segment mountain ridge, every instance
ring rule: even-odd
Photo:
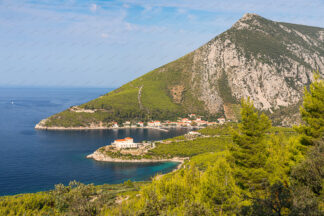
[[[196,113],[211,119],[225,115],[229,119],[235,120],[239,119],[238,110],[240,98],[250,97],[254,102],[257,108],[264,111],[273,116],[275,124],[288,125],[296,122],[294,119],[303,94],[303,88],[311,83],[313,70],[318,70],[323,77],[324,67],[324,29],[322,28],[272,21],[255,14],[247,13],[230,28],[197,49],[178,59],[160,67],[130,82],[107,94],[82,105],[78,106],[79,112],[71,108],[48,118],[43,125],[49,127],[55,126],[70,127],[84,127],[93,124],[101,124],[108,125],[112,121],[157,119],[161,120],[172,119],[192,113]],[[79,110],[91,110],[86,113]]]

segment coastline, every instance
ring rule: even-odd
[[[168,132],[168,129],[173,128],[180,128],[195,129],[199,129],[204,127],[194,126],[190,126],[192,127],[186,126],[187,127],[181,126],[183,127],[178,126],[162,127],[152,127],[148,126],[138,127],[127,127],[123,126],[119,127],[110,127],[96,126],[82,127],[84,126],[76,127],[57,127],[59,126],[51,127],[43,126],[44,123],[46,119],[45,119],[36,124],[34,128],[37,130],[59,130],[63,131],[64,130],[68,131],[69,130],[102,130],[121,129],[153,129]]]
[[[190,159],[188,157],[184,158],[176,157],[168,159],[145,159],[147,158],[139,159],[129,159],[113,158],[106,155],[105,155],[97,150],[95,152],[86,156],[86,158],[91,159],[98,161],[104,162],[108,162],[127,163],[138,163],[157,162],[177,162],[181,164],[183,164],[185,160],[186,160]]]
[[[38,124],[35,125],[37,126],[33,127],[37,130],[67,130],[65,131],[72,130],[104,130],[121,129],[152,129],[159,130],[167,132],[168,131],[166,127],[165,128],[157,127],[147,127],[149,126],[139,127],[102,127],[95,126],[89,127],[81,127],[83,126],[77,127],[51,127],[41,126]],[[185,128],[183,127],[168,127],[171,128]],[[187,128],[191,128],[189,127],[184,127]]]

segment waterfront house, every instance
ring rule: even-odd
[[[148,121],[147,126],[152,127],[154,127],[155,123],[154,125],[154,122],[149,122]]]
[[[119,127],[117,122],[112,122],[112,127],[114,128],[118,128]]]
[[[123,123],[124,127],[130,127],[131,126],[131,122],[130,121],[126,121]]]
[[[117,149],[134,148],[138,148],[138,143],[134,143],[133,138],[129,137],[127,137],[123,139],[118,139],[113,142],[112,145],[114,147]]]
[[[207,125],[207,121],[201,120],[197,120],[195,121],[197,124],[197,126],[202,126]]]
[[[144,123],[143,122],[139,122],[136,124],[140,127],[144,127]]]
[[[185,123],[192,123],[190,122],[192,121],[187,118],[183,118],[181,121]]]
[[[148,122],[148,126],[151,127],[160,127],[161,126],[161,122],[159,121],[151,121],[153,122]]]
[[[186,122],[177,122],[177,126],[181,127],[190,126],[190,123]]]

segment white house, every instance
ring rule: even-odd
[[[139,122],[136,124],[140,127],[143,127],[144,125],[144,123],[143,122]]]
[[[192,121],[187,118],[183,118],[181,121],[185,123],[192,123],[190,122]]]
[[[161,126],[161,122],[159,121],[154,121],[154,125],[157,127]]]
[[[154,127],[155,123],[154,125],[154,122],[149,122],[146,124],[150,127]]]
[[[201,120],[197,120],[194,122],[196,122],[198,126],[200,126],[207,125],[207,121]]]
[[[123,139],[121,139],[115,140],[112,144],[115,148],[119,149],[130,148],[138,148],[138,144],[136,143],[134,143],[133,138],[127,137]]]
[[[126,121],[122,124],[126,127],[128,127],[132,124],[131,123],[130,121]]]
[[[119,127],[117,122],[112,122],[112,127],[114,128],[118,128]]]
[[[219,123],[220,124],[224,124],[226,120],[224,119],[226,118],[219,118],[217,119]]]
[[[153,122],[149,122],[146,124],[150,127],[157,127],[161,126],[161,122],[159,121],[151,121]]]

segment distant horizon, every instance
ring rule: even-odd
[[[22,86],[12,85],[0,85],[0,88],[47,88],[64,89],[76,89],[80,88],[91,89],[116,89],[120,87],[122,86],[113,87],[97,86],[58,86],[60,85],[54,86],[38,86],[26,85]]]
[[[229,28],[246,13],[255,13],[270,20],[318,27],[323,28],[324,18],[324,2],[320,0],[311,1],[301,0],[295,2],[275,0],[270,3],[253,0],[242,1],[206,0],[198,1],[188,0],[179,0],[158,2],[139,0],[85,1],[63,0],[58,3],[54,1],[26,0],[18,1],[2,0],[0,4],[0,33],[2,37],[0,43],[0,86],[15,86],[100,87],[113,86],[118,87],[152,70],[177,59],[198,48]]]

